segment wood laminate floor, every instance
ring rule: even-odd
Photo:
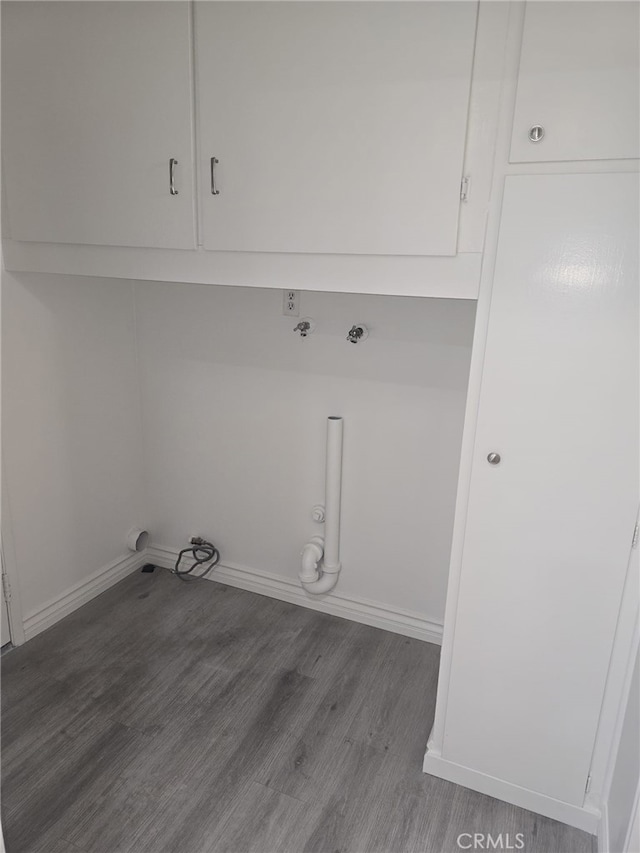
[[[304,853],[455,853],[460,833],[502,833],[503,846],[522,832],[525,853],[594,853],[594,837],[420,772],[433,714],[439,651],[435,646],[208,581],[183,582],[161,569],[152,574],[135,573],[22,647],[2,656],[2,816],[8,853]]]

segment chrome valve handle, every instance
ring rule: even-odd
[[[303,317],[294,328],[294,331],[299,333],[300,337],[304,338],[313,333],[316,327],[316,323],[312,318],[308,317]]]
[[[357,325],[353,325],[349,331],[346,340],[352,343],[356,344],[364,340],[368,337],[368,331],[366,327],[362,323]]]

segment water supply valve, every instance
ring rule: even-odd
[[[305,337],[312,333],[315,329],[315,325],[314,321],[310,318],[302,318],[294,328],[293,330],[299,333],[300,337]]]
[[[352,326],[347,336],[347,340],[352,343],[356,344],[366,339],[369,333],[367,327],[363,324],[358,324]]]

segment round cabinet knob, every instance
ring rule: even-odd
[[[539,125],[535,125],[530,128],[528,135],[531,142],[536,143],[541,141],[545,135],[545,131],[543,127]]]
[[[499,464],[501,460],[501,456],[497,453],[495,452],[491,452],[487,457],[488,462],[492,465],[497,465]]]

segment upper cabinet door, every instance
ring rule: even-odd
[[[206,249],[275,252],[437,255],[455,255],[477,4],[469,2],[196,2],[196,46],[204,245]]]
[[[193,248],[195,244],[191,115],[190,10],[187,2],[3,2],[2,7],[2,128],[3,160],[10,235],[14,240],[151,247]],[[170,158],[178,162],[173,164],[174,195],[170,186]]]
[[[640,5],[636,2],[576,2],[528,2],[526,11],[510,159],[515,162],[588,160],[640,157],[639,132],[639,28]],[[536,139],[536,126],[543,129],[542,139]]]

